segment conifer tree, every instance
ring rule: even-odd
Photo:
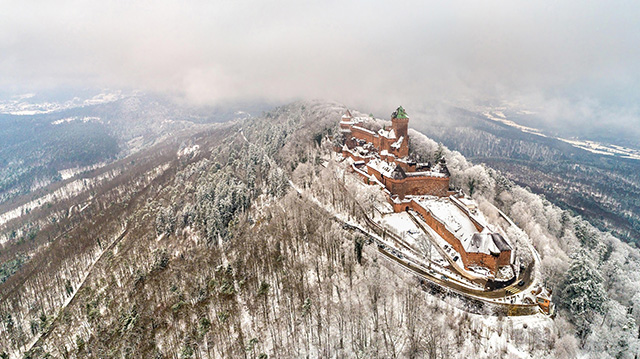
[[[589,326],[596,314],[602,314],[604,311],[604,303],[607,297],[602,283],[603,279],[595,267],[585,250],[580,250],[573,259],[569,268],[564,278],[564,283],[562,292],[560,296],[560,303],[569,313],[569,318],[577,327],[578,333],[581,338],[585,338],[589,331]]]

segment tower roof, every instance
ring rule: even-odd
[[[392,113],[392,119],[407,119],[409,118],[405,110],[402,106],[399,106],[396,110],[396,111]]]

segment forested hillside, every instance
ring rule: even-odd
[[[451,151],[412,130],[412,149],[425,160],[445,156],[455,185],[475,197],[484,212],[496,214],[485,204],[492,203],[505,212],[523,229],[508,234],[518,241],[532,242],[543,259],[540,268],[560,310],[554,320],[541,315],[518,318],[470,314],[464,301],[444,293],[426,293],[414,278],[380,255],[364,235],[344,227],[334,216],[341,215],[358,222],[373,194],[345,192],[354,180],[332,156],[334,135],[345,106],[330,103],[301,102],[277,108],[261,117],[179,131],[163,141],[87,175],[102,178],[75,196],[59,198],[2,225],[0,256],[4,277],[0,287],[0,354],[13,358],[67,357],[72,358],[142,357],[149,358],[203,358],[226,357],[269,358],[295,357],[414,358],[535,358],[562,357],[633,358],[639,353],[640,287],[640,256],[637,250],[509,180],[500,172],[468,162],[460,153]]]
[[[428,113],[419,121],[420,125],[418,129],[433,139],[459,151],[472,161],[485,164],[500,171],[511,180],[524,187],[528,187],[535,193],[543,195],[555,204],[583,216],[600,229],[610,232],[627,242],[639,244],[640,238],[640,161],[592,153],[572,146],[556,139],[523,132],[515,128],[491,121],[481,114],[461,109],[448,109],[444,115],[431,117]]]
[[[218,123],[259,114],[266,107],[261,104],[236,104],[227,108],[213,107],[191,107],[182,105],[163,97],[141,94],[133,94],[116,98],[112,101],[94,104],[90,99],[87,104],[52,103],[46,102],[42,105],[55,106],[56,111],[31,114],[0,114],[0,200],[0,205],[25,194],[43,195],[40,189],[50,184],[62,181],[73,175],[99,167],[148,147],[160,140],[182,130],[201,127],[206,124]],[[39,103],[22,105],[37,106]]]

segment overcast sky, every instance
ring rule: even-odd
[[[302,98],[329,99],[375,111],[404,104],[438,101],[461,102],[494,99],[519,102],[530,107],[547,107],[555,118],[616,121],[639,124],[637,102],[640,92],[640,2],[636,1],[406,1],[133,1],[0,1],[0,85],[4,91],[30,92],[62,86],[126,88],[166,92],[196,103],[216,104],[232,100],[270,100],[280,102]]]

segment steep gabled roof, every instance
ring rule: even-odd
[[[512,249],[510,246],[502,236],[498,233],[493,233],[491,234],[493,241],[498,249],[502,252],[503,251],[508,251]]]
[[[509,251],[511,250],[511,248],[501,235],[496,233],[481,232],[483,233],[476,233],[472,236],[468,252],[473,252],[489,254],[499,254],[500,252]]]
[[[396,167],[392,173],[392,178],[397,179],[403,179],[407,177],[407,176],[404,170],[400,166],[396,166]]]

